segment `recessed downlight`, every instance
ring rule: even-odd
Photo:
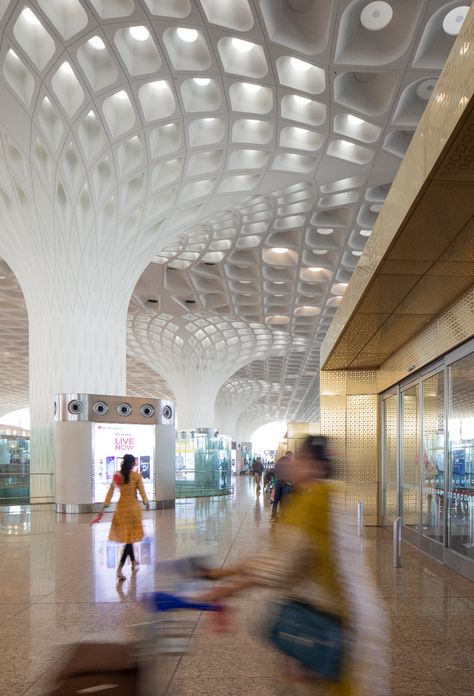
[[[74,75],[74,73],[73,69],[69,63],[69,62],[65,61],[67,62],[62,63],[60,67],[60,69],[63,73],[71,75]]]
[[[29,7],[25,7],[21,13],[21,16],[27,21],[31,24],[37,26],[41,24],[39,20]]]
[[[290,62],[291,67],[300,72],[305,72],[311,69],[312,65],[309,63],[295,57],[291,57]]]
[[[353,125],[359,125],[363,124],[364,121],[360,118],[351,114],[348,114],[348,121]]]
[[[298,104],[302,105],[306,105],[310,103],[311,100],[308,98],[298,95],[294,95],[294,101]]]
[[[187,43],[192,43],[196,41],[198,37],[198,32],[196,29],[179,27],[177,30],[177,34],[179,38],[183,41]]]
[[[315,273],[317,272],[321,272],[323,269],[319,267],[309,267],[308,270]]]
[[[290,320],[288,316],[280,315],[272,315],[267,317],[267,323],[278,325],[283,325],[289,323]]]
[[[238,51],[242,53],[247,53],[251,51],[254,47],[254,44],[250,42],[237,38],[233,38],[232,41],[232,47]]]
[[[369,237],[372,233],[372,230],[366,229],[361,229],[360,231],[360,235],[365,237]]]
[[[420,99],[424,100],[428,100],[432,93],[436,83],[436,79],[423,80],[423,81],[419,83],[416,89],[416,94]]]
[[[88,42],[91,47],[95,50],[99,50],[100,51],[105,49],[105,45],[101,37],[97,36],[93,36]]]
[[[272,250],[274,253],[279,254],[284,254],[288,252],[289,250],[288,248],[280,247],[273,247]]]
[[[390,4],[382,0],[376,0],[376,1],[368,3],[363,9],[360,16],[361,23],[367,30],[374,31],[378,31],[384,29],[391,22],[393,15],[393,10]]]
[[[359,250],[353,250],[352,253],[352,255],[356,257],[360,257],[361,256],[363,252]]]
[[[134,26],[129,28],[129,32],[133,39],[141,42],[145,41],[149,38],[150,34],[149,30],[144,26]]]
[[[127,99],[128,99],[128,95],[126,91],[124,90],[122,90],[115,94],[115,96],[116,98],[123,101]]]
[[[464,5],[455,8],[449,11],[446,15],[443,21],[443,28],[445,32],[449,35],[456,36],[459,32],[461,28],[465,18],[469,10],[469,6]]]
[[[243,83],[243,85],[246,90],[247,91],[251,93],[255,93],[261,90],[261,86],[257,84],[253,83]]]
[[[193,78],[194,83],[199,86],[205,86],[209,85],[211,81],[210,78]]]

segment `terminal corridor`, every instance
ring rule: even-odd
[[[142,593],[158,588],[161,576],[154,571],[154,563],[168,558],[199,554],[212,556],[217,565],[230,565],[254,552],[272,535],[276,540],[279,526],[270,523],[270,502],[255,495],[254,483],[247,477],[237,477],[234,496],[208,499],[187,499],[177,502],[175,510],[148,512],[145,516],[145,539],[139,546],[140,569],[134,582],[126,566],[127,582],[117,586],[115,576],[118,548],[106,542],[111,514],[99,525],[89,526],[90,515],[57,516],[52,507],[12,508],[1,513],[3,563],[0,568],[1,674],[0,696],[42,695],[49,677],[70,642],[122,640],[132,638],[131,625],[148,618],[137,603]],[[393,570],[391,537],[380,528],[365,528],[359,550],[373,569],[390,618],[391,630],[392,694],[396,696],[466,695],[474,692],[474,585],[413,547],[402,543],[402,568]],[[296,693],[293,683],[280,680],[281,657],[260,640],[259,634],[265,611],[265,594],[257,590],[232,600],[231,631],[225,634],[212,632],[208,616],[192,613],[195,626],[192,652],[168,665],[165,693],[171,696],[215,694],[272,696]]]

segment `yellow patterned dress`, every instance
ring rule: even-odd
[[[138,542],[142,540],[144,535],[142,524],[142,513],[140,504],[137,497],[138,492],[144,504],[148,503],[141,476],[137,472],[131,471],[129,476],[129,480],[126,485],[121,474],[116,474],[107,494],[105,502],[106,505],[110,504],[116,487],[118,487],[120,492],[120,496],[112,522],[108,540],[126,544]]]

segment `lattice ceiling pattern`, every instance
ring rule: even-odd
[[[376,219],[434,85],[468,9],[468,3],[437,0],[399,0],[395,2],[356,0],[96,0],[36,0],[11,3],[4,15],[0,52],[1,80],[31,121],[29,160],[7,134],[3,134],[4,159],[13,178],[29,166],[55,201],[59,191],[71,202],[78,236],[87,234],[93,212],[95,225],[129,240],[136,233],[152,261],[138,284],[130,312],[129,353],[156,371],[160,356],[149,347],[164,349],[174,370],[185,354],[202,364],[207,355],[198,333],[224,347],[214,352],[225,375],[231,366],[243,377],[281,385],[279,396],[267,393],[263,407],[289,418],[317,419],[319,348]],[[248,329],[256,336],[286,334],[279,356],[253,354],[244,347]],[[228,327],[217,343],[198,323],[217,330],[221,321]],[[14,231],[13,214],[1,203],[2,224]],[[248,366],[235,360],[234,337],[238,342]],[[155,331],[153,342],[144,347],[144,326]],[[13,128],[11,112],[2,114],[0,126]]]

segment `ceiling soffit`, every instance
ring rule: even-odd
[[[456,77],[463,88],[462,97],[454,83],[449,116],[458,120],[451,134],[437,132],[439,154],[419,186],[415,188],[418,176],[415,158],[423,158],[427,137],[433,137],[435,117],[429,113],[449,98],[440,79],[434,99],[427,110],[413,139],[413,154],[409,151],[389,194],[384,211],[353,280],[354,291],[345,301],[323,346],[323,369],[370,369],[379,367],[386,359],[448,307],[474,283],[474,167],[470,154],[474,140],[474,107],[472,69],[466,75],[460,70]],[[395,207],[411,199],[412,203],[400,225],[394,229]],[[458,53],[463,53],[468,43],[460,40]],[[452,68],[448,76],[453,77]]]

